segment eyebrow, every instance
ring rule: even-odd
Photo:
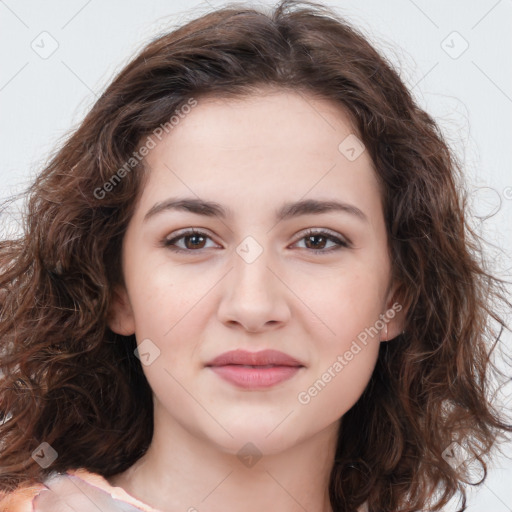
[[[312,214],[321,214],[335,211],[349,214],[365,222],[368,222],[368,218],[360,209],[353,205],[335,200],[322,200],[308,199],[295,202],[288,202],[281,206],[275,213],[275,219],[278,221],[286,220],[298,216]],[[218,203],[213,201],[208,201],[196,198],[170,198],[156,204],[144,215],[144,222],[164,211],[184,211],[209,217],[215,217],[223,219],[234,216],[232,210],[224,207]]]

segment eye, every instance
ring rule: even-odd
[[[343,240],[330,232],[325,230],[318,230],[308,229],[298,241],[299,242],[305,240],[305,249],[309,249],[315,253],[329,253],[342,247],[348,248],[351,246],[350,242]],[[207,248],[205,245],[207,240],[212,238],[207,233],[193,229],[189,229],[180,233],[176,236],[169,239],[165,239],[162,244],[164,246],[175,252],[191,252]],[[329,241],[334,245],[327,249],[325,247]],[[177,244],[183,240],[183,246]]]
[[[338,250],[342,247],[349,248],[351,244],[347,241],[343,240],[336,235],[332,234],[331,231],[308,229],[298,241],[302,241],[305,240],[306,249],[310,249],[315,253],[329,253],[333,251]],[[334,245],[327,249],[325,249],[326,244],[328,241],[332,242]]]
[[[165,239],[163,242],[163,246],[167,247],[171,250],[177,252],[189,252],[193,251],[197,249],[204,249],[205,240],[210,239],[209,235],[203,232],[191,229],[183,232],[180,234],[170,239]],[[176,245],[176,242],[180,241],[184,240],[185,247],[180,247]]]

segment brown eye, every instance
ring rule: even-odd
[[[319,231],[309,230],[299,241],[305,240],[305,249],[309,249],[316,253],[329,253],[342,247],[346,248],[351,247],[349,243],[326,231]],[[334,245],[326,249],[326,245],[330,242]]]
[[[191,234],[193,235],[189,235],[182,237],[185,241],[185,245],[187,249],[192,249],[203,248],[205,243],[206,237],[196,234]],[[190,241],[188,245],[186,241]]]
[[[310,235],[306,237],[305,236],[306,243],[306,247],[309,249],[324,249],[326,244],[328,240],[328,238],[318,234],[313,234],[315,235]]]
[[[347,248],[350,247],[350,243],[335,236],[329,232],[325,231],[319,231],[309,230],[299,241],[305,240],[305,245],[304,249],[321,254],[329,253],[343,247]],[[206,248],[207,241],[212,239],[209,235],[203,232],[194,230],[188,230],[170,239],[165,239],[162,245],[176,252],[190,252],[199,251]],[[183,241],[181,246],[177,243]],[[331,243],[331,248],[327,245]]]
[[[193,230],[189,230],[173,238],[164,240],[163,245],[169,248],[174,251],[179,252],[191,252],[197,250],[204,249],[206,242],[210,237],[205,233],[198,231]],[[177,243],[182,240],[184,241],[182,246],[178,246]]]

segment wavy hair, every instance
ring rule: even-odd
[[[467,462],[456,467],[446,462],[445,450],[458,443],[483,472],[482,481],[487,477],[486,459],[512,428],[491,399],[492,378],[502,375],[491,356],[507,325],[502,309],[512,307],[506,296],[505,281],[488,272],[480,237],[470,226],[461,168],[433,119],[418,106],[396,70],[359,32],[329,8],[317,3],[284,0],[267,12],[237,3],[212,11],[150,41],[116,76],[79,125],[58,148],[27,190],[22,233],[0,243],[1,293],[0,490],[9,491],[23,484],[42,481],[49,473],[82,467],[108,477],[128,469],[148,449],[153,433],[152,392],[135,354],[136,336],[120,336],[107,327],[115,284],[124,283],[120,268],[122,239],[147,175],[134,155],[144,140],[188,102],[203,97],[243,98],[263,89],[291,90],[335,102],[349,114],[373,161],[381,188],[386,226],[392,258],[392,277],[399,285],[406,309],[405,332],[389,343],[382,343],[374,373],[359,401],[344,415],[328,489],[333,511],[351,512],[366,501],[371,512],[438,510],[456,494],[464,498],[460,510],[466,510],[466,484],[472,484]],[[49,468],[42,468],[31,455],[41,442],[48,442],[59,454]]]

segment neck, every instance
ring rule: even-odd
[[[179,510],[195,511],[207,508],[211,512],[229,512],[242,509],[248,512],[259,512],[263,510],[278,510],[282,512],[332,512],[328,493],[330,473],[333,465],[338,432],[339,422],[332,424],[312,437],[294,443],[288,448],[272,453],[261,453],[253,444],[240,442],[241,450],[227,451],[209,439],[197,436],[167,416],[155,415],[155,424],[152,442],[145,455],[126,471],[108,479],[111,485],[120,487],[139,500],[163,512]]]

